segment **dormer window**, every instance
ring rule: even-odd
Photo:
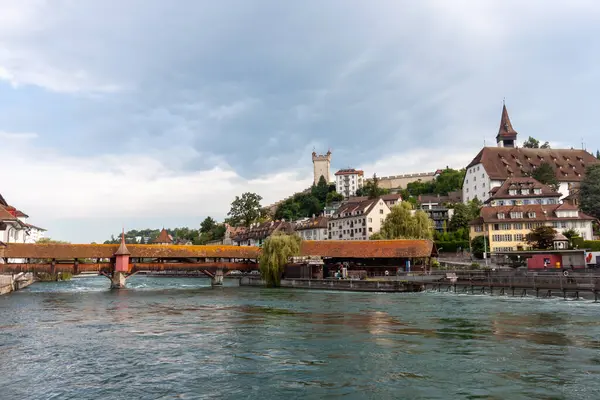
[[[523,217],[523,213],[521,212],[511,212],[511,218],[516,219],[522,219]]]
[[[509,195],[513,196],[517,195],[517,190],[515,189],[510,189],[509,191]]]
[[[528,212],[528,218],[534,218],[536,217],[536,213],[534,212]]]
[[[505,219],[505,214],[503,213],[498,213],[497,215],[498,219]]]
[[[542,192],[543,191],[539,188],[535,188],[534,191],[535,194],[541,194]]]
[[[528,189],[521,189],[521,194],[524,195],[528,195],[530,194],[530,190]]]

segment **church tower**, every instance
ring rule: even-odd
[[[505,105],[503,105],[503,108],[500,125],[498,133],[496,137],[498,147],[508,147],[512,148],[516,147],[517,136],[518,134],[513,128]]]
[[[329,151],[324,155],[317,155],[317,153],[313,151],[312,156],[313,165],[314,173],[314,185],[317,185],[321,176],[323,176],[327,182],[330,183],[330,171],[331,151]]]

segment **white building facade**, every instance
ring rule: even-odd
[[[304,240],[328,240],[328,224],[329,218],[323,216],[319,217],[315,217],[296,223],[294,230],[296,235],[297,235]]]
[[[335,172],[335,177],[336,191],[347,199],[347,198],[355,196],[358,189],[364,187],[364,173],[362,170],[348,169],[343,169]]]
[[[351,202],[346,204],[339,208],[332,218],[330,218],[328,226],[328,237],[332,240],[369,240],[370,236],[379,232],[390,210],[382,198],[365,200],[360,202]]]

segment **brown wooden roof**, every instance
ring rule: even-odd
[[[562,182],[580,182],[585,175],[586,167],[600,162],[596,157],[584,150],[570,149],[540,149],[496,147],[484,147],[466,168],[468,169],[481,163],[491,180],[503,180],[513,177],[525,177],[543,163],[548,163],[553,169],[558,180]]]
[[[163,228],[157,237],[153,242],[154,243],[166,244],[170,244],[174,242],[171,236],[166,229]]]
[[[324,241],[306,241],[302,242],[301,254],[304,256],[316,256],[336,258],[406,258],[429,257],[432,255],[433,247],[433,242],[428,240],[380,240],[358,241],[335,241],[328,240]]]
[[[132,257],[151,258],[230,258],[253,259],[257,257],[260,251],[258,247],[242,246],[200,246],[178,245],[131,245],[126,246]],[[61,259],[84,258],[110,258],[117,252],[119,245],[89,244],[25,244],[9,243],[4,250],[3,257],[16,258],[52,258]]]

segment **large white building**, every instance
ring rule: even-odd
[[[501,186],[508,178],[519,178],[528,176],[543,163],[549,164],[554,171],[559,183],[558,192],[562,194],[563,198],[569,195],[571,190],[579,185],[585,174],[586,166],[600,162],[593,155],[584,150],[566,149],[516,148],[517,138],[517,133],[512,126],[505,106],[504,105],[499,130],[496,138],[498,147],[484,147],[466,168],[466,172],[463,184],[463,201],[467,202],[476,198],[484,202],[488,200],[492,189]]]
[[[379,232],[390,210],[385,201],[381,198],[352,202],[348,202],[341,206],[329,220],[328,231],[328,237],[332,240],[368,240],[371,235]]]
[[[338,193],[347,198],[355,196],[358,189],[363,187],[364,183],[364,173],[362,170],[350,169],[341,169],[335,173],[336,180],[335,181],[337,194]]]
[[[45,229],[27,223],[28,215],[8,204],[0,194],[0,242],[5,243],[36,243],[40,238],[44,237]]]

